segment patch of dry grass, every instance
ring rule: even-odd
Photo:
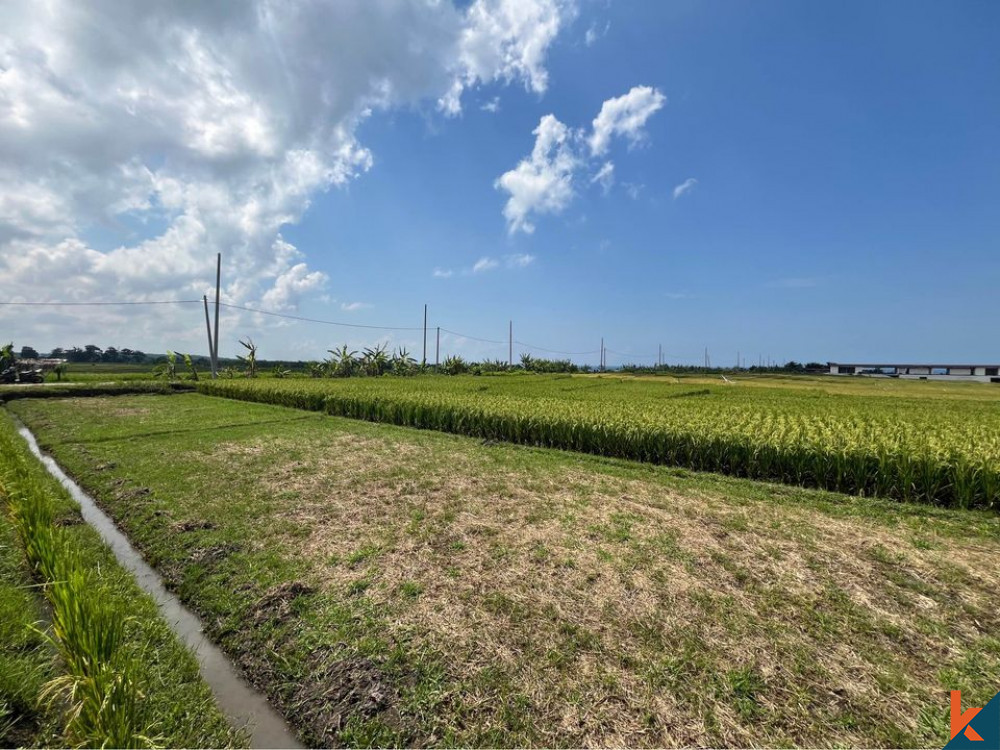
[[[261,525],[296,529],[294,534],[275,533],[272,543],[310,562],[314,582],[333,596],[366,596],[386,617],[396,639],[447,655],[450,677],[465,687],[453,708],[469,724],[485,726],[496,719],[498,693],[491,675],[499,671],[529,709],[541,744],[628,745],[872,744],[873,738],[930,738],[914,705],[946,706],[939,670],[973,652],[1000,624],[993,605],[1000,593],[999,546],[944,537],[923,550],[891,526],[763,502],[734,506],[722,495],[677,492],[660,484],[567,467],[509,467],[489,449],[465,443],[445,456],[392,438],[346,435],[306,442],[267,439],[219,445],[208,463],[237,462],[251,473],[258,458],[295,452],[298,458],[257,476],[266,492],[287,498],[276,514],[290,523]],[[886,700],[889,689],[901,691],[909,700]]]

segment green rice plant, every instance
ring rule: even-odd
[[[142,705],[132,674],[132,662],[124,658],[122,647],[130,618],[106,598],[101,582],[69,542],[65,531],[53,525],[53,510],[44,492],[34,480],[24,459],[10,444],[10,434],[3,434],[5,459],[0,469],[0,496],[6,503],[30,566],[40,580],[51,611],[51,633],[37,630],[58,651],[67,673],[49,682],[43,694],[50,702],[66,706],[65,738],[69,744],[81,746],[141,747],[151,745],[144,727]]]
[[[324,411],[333,415],[571,450],[857,494],[962,507],[1000,507],[1000,405],[995,401],[910,399],[898,397],[834,397],[777,389],[701,388],[698,398],[684,398],[691,390],[682,384],[531,375],[501,377],[374,379],[257,384],[203,383],[203,393]],[[462,367],[448,359],[441,369],[458,374]]]

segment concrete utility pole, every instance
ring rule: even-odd
[[[437,368],[440,363],[439,354],[440,356],[440,326],[438,326],[436,330],[436,346],[435,367]]]
[[[424,309],[423,334],[423,347],[422,366],[426,367],[427,359],[427,305],[425,302]]]
[[[217,376],[216,355],[213,343],[212,328],[209,313],[207,295],[203,295],[204,310],[205,314],[209,351],[211,374],[214,379]]]
[[[214,315],[214,343],[212,347],[212,356],[214,360],[213,377],[218,377],[219,363],[219,325],[220,303],[221,275],[221,252],[217,254],[217,264],[216,287]]]
[[[600,361],[600,371],[603,372],[605,367],[605,354],[604,339],[602,336],[601,340]]]
[[[512,319],[509,322],[509,367],[512,367],[513,351],[513,344],[512,323]]]

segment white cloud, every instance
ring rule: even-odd
[[[432,276],[436,278],[448,278],[452,277],[454,272],[450,269],[435,268],[432,273]]]
[[[361,302],[343,302],[340,306],[342,311],[353,312],[364,309],[371,308],[372,304]]]
[[[570,143],[571,134],[567,127],[551,114],[543,117],[533,133],[537,138],[531,155],[522,161],[513,169],[503,174],[495,183],[495,187],[507,191],[510,196],[503,210],[511,233],[518,231],[533,233],[534,225],[528,220],[529,214],[559,213],[569,204],[573,196],[572,177],[579,163]]]
[[[303,294],[324,289],[329,277],[324,273],[319,271],[309,271],[307,266],[304,262],[300,262],[279,273],[272,286],[261,298],[262,306],[266,309],[277,311],[296,309],[299,301]],[[279,239],[276,243],[283,241]]]
[[[439,100],[439,109],[452,116],[461,113],[461,96],[465,90],[480,84],[500,80],[507,82],[522,80],[528,90],[540,94],[545,92],[549,77],[544,66],[546,52],[564,24],[576,15],[576,6],[571,0],[476,0],[467,10],[459,43],[455,76],[449,89]]]
[[[586,140],[581,132],[571,130],[551,114],[545,115],[532,133],[537,137],[531,155],[496,180],[493,187],[506,191],[509,196],[503,210],[511,234],[520,231],[529,234],[535,230],[531,215],[558,214],[568,206],[574,197],[574,174],[592,163],[586,154],[588,145],[591,158],[606,153],[614,136],[624,136],[633,144],[645,137],[642,129],[649,117],[663,106],[665,98],[660,92],[649,87],[637,86],[621,97],[606,100],[593,124],[593,132]],[[589,181],[600,184],[604,193],[608,193],[614,181],[614,164],[607,160]],[[633,189],[626,184],[629,194],[635,199],[641,186]]]
[[[480,109],[491,113],[497,113],[500,108],[500,96],[495,96],[490,100],[482,105],[481,105]]]
[[[499,261],[489,257],[482,257],[472,266],[472,273],[475,274],[487,272],[495,269],[499,267]]]
[[[598,116],[593,121],[593,130],[589,140],[592,155],[600,156],[608,150],[612,136],[617,135],[625,136],[634,144],[643,138],[643,128],[648,118],[665,105],[666,98],[661,92],[648,86],[635,86],[625,95],[604,101]]]
[[[584,40],[585,45],[589,47],[594,45],[598,40],[606,35],[610,29],[610,21],[607,21],[602,31],[598,29],[595,22],[590,25],[585,33]]]
[[[510,268],[524,268],[532,264],[536,260],[535,256],[528,254],[512,254],[505,257],[507,266]]]
[[[375,157],[355,136],[359,123],[385,109],[444,97],[448,114],[459,112],[462,92],[483,83],[521,83],[532,92],[545,91],[547,49],[576,10],[570,0],[476,0],[464,9],[444,0],[305,0],[276,9],[268,0],[233,3],[141,3],[5,0],[0,38],[0,299],[156,299],[200,296],[212,289],[216,251],[224,255],[224,300],[292,310],[302,296],[322,289],[326,277],[309,268],[309,259],[280,237],[281,228],[300,219],[318,192],[345,185],[373,167]],[[172,336],[191,336],[196,325],[164,306],[137,324],[134,317],[106,311],[99,320],[109,329],[127,327],[145,348]],[[65,343],[98,319],[58,313],[45,323]],[[31,338],[35,329],[20,314],[0,309],[0,322],[18,321],[19,335]]]
[[[591,179],[591,183],[599,183],[605,195],[609,192],[615,181],[614,172],[614,164],[608,160],[602,166],[596,174]]]
[[[675,200],[689,192],[698,184],[698,180],[694,178],[688,178],[682,183],[676,186],[673,190],[673,199]]]

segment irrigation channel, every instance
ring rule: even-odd
[[[196,656],[202,677],[211,689],[220,708],[235,728],[246,728],[251,732],[251,748],[303,748],[284,720],[271,706],[265,697],[243,680],[225,654],[206,637],[199,618],[165,588],[161,578],[145,561],[124,535],[88,494],[65,473],[53,458],[42,452],[34,436],[28,428],[20,426],[19,433],[27,442],[32,452],[80,505],[83,519],[94,527],[113,552],[119,563],[134,575],[139,586],[153,598],[166,622]]]

